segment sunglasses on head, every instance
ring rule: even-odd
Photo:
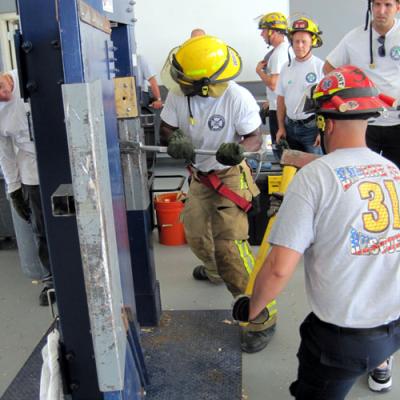
[[[380,46],[378,48],[378,55],[381,57],[385,57],[386,53],[385,48],[385,36],[379,36],[378,39],[377,39],[380,44]]]

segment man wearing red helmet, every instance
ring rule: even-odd
[[[368,118],[376,117],[391,105],[392,99],[381,95],[363,71],[353,66],[345,66],[332,71],[319,83],[306,103],[307,111],[316,111],[319,128],[328,154],[315,160],[299,171],[288,188],[269,238],[272,248],[256,279],[253,293],[246,311],[243,306],[235,319],[255,321],[264,316],[264,305],[284,290],[303,254],[307,295],[312,310],[300,327],[301,342],[298,354],[299,366],[297,379],[290,387],[291,395],[299,400],[322,399],[337,400],[344,399],[357,378],[385,362],[400,346],[400,213],[399,209],[400,185],[400,171],[395,164],[367,148],[365,138]]]
[[[372,11],[373,19],[368,27],[368,22],[365,26],[359,26],[348,33],[327,57],[324,67],[326,73],[330,71],[335,67],[346,64],[353,64],[363,69],[370,79],[372,79],[381,91],[395,98],[400,98],[400,81],[399,77],[400,57],[400,24],[395,15],[400,11],[400,0],[368,0],[368,15]],[[369,122],[366,138],[368,147],[394,162],[400,167],[400,111],[389,111],[389,112]]]

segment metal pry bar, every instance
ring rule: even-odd
[[[167,147],[165,146],[146,145],[140,142],[136,142],[120,141],[120,146],[121,152],[126,153],[130,153],[139,151],[148,152],[154,152],[163,154],[167,154]],[[258,162],[258,167],[256,171],[255,179],[257,179],[259,174],[261,170],[262,162],[268,161],[268,155],[266,150],[260,150],[256,152],[245,152],[244,157],[248,159],[252,159]],[[194,149],[195,154],[215,156],[217,152],[216,150],[200,149]]]

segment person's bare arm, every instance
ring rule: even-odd
[[[256,72],[259,76],[263,82],[270,90],[274,91],[278,82],[279,74],[268,74],[264,72],[264,68],[266,64],[265,61],[261,61],[257,64],[256,71]]]
[[[326,60],[323,67],[323,71],[325,75],[332,71],[335,67],[334,67]]]
[[[261,148],[262,142],[261,130],[258,128],[256,130],[247,135],[242,137],[243,138],[240,144],[244,147],[245,151],[253,152],[257,151]]]
[[[162,108],[163,103],[162,105],[161,95],[157,80],[156,79],[154,75],[153,77],[149,78],[148,81],[150,85],[152,94],[155,99],[150,105],[155,109],[159,109]]]
[[[178,127],[174,127],[166,123],[165,121],[161,120],[160,127],[160,144],[164,146],[168,144],[169,137],[171,136],[174,131],[178,129]]]
[[[250,302],[250,309],[249,320],[253,319],[257,317],[265,307],[266,304],[268,304],[278,296],[286,286],[293,274],[299,261],[300,261],[302,254],[298,252],[288,248],[280,246],[273,246],[256,278],[253,291]]]
[[[286,113],[286,109],[285,100],[284,96],[278,96],[277,99],[277,112],[278,130],[276,136],[276,142],[279,143],[280,139],[286,137],[285,121]]]

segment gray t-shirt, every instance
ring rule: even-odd
[[[366,148],[353,148],[337,150],[309,164],[298,172],[289,187],[269,239],[270,243],[287,247],[304,254],[306,290],[312,310],[321,320],[344,327],[363,328],[378,326],[400,318],[400,171],[393,163]]]

